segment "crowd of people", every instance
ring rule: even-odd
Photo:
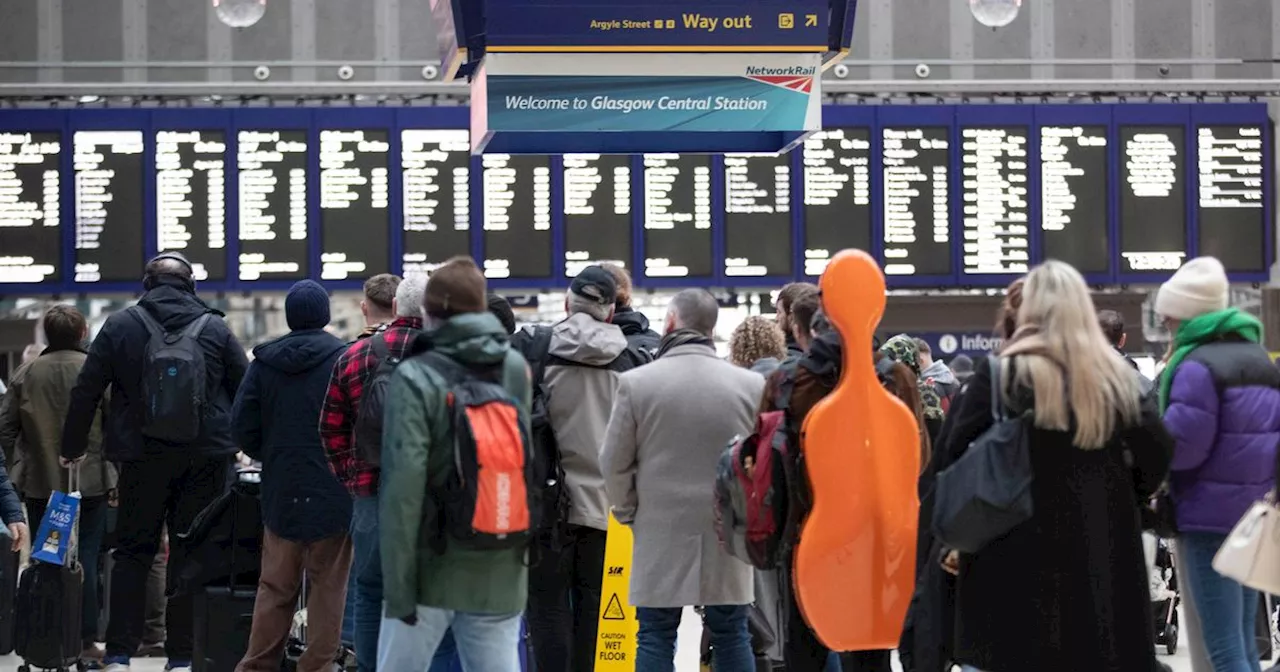
[[[634,532],[630,595],[639,623],[635,670],[673,671],[677,633],[685,608],[698,607],[708,634],[707,660],[719,672],[753,671],[771,644],[787,672],[889,672],[891,651],[829,651],[804,621],[790,558],[812,498],[802,482],[792,489],[780,566],[764,572],[729,554],[716,532],[712,485],[725,444],[754,430],[762,413],[781,412],[788,441],[804,450],[799,431],[808,413],[841,381],[844,343],[824,312],[818,286],[793,282],[777,292],[777,318],[747,317],[731,332],[727,360],[716,351],[717,300],[703,289],[674,294],[659,335],[631,305],[631,280],[621,266],[586,266],[567,287],[563,321],[518,330],[514,314],[470,258],[453,258],[426,277],[375,276],[363,286],[364,331],[350,344],[330,334],[330,297],[317,282],[299,281],[283,301],[289,334],[254,347],[252,363],[219,314],[198,297],[192,267],[181,255],[166,252],[148,263],[139,304],[110,316],[89,345],[86,318],[70,306],[54,306],[42,319],[49,347],[15,373],[0,409],[0,443],[15,470],[0,469],[0,516],[18,548],[29,540],[51,492],[67,489],[67,467],[80,469],[80,556],[85,559],[84,660],[91,669],[125,672],[147,638],[147,587],[167,530],[182,531],[229,486],[238,452],[261,463],[262,560],[248,648],[237,671],[280,670],[303,582],[308,583],[306,650],[295,663],[302,672],[331,670],[351,647],[358,671],[451,670],[517,672],[524,652],[539,672],[577,672],[594,669],[610,516]],[[1172,501],[1179,571],[1197,672],[1258,672],[1260,656],[1252,634],[1259,594],[1213,571],[1212,558],[1248,507],[1274,491],[1280,424],[1280,372],[1263,349],[1258,319],[1228,306],[1228,280],[1220,262],[1191,259],[1156,293],[1154,306],[1173,338],[1156,381],[1145,379],[1126,355],[1123,317],[1096,311],[1083,277],[1068,265],[1049,260],[1009,286],[995,323],[1002,349],[989,357],[936,359],[926,342],[903,333],[876,342],[873,360],[882,385],[912,412],[919,439],[898,448],[920,455],[917,580],[897,653],[907,672],[1158,671],[1143,535],[1155,506]],[[1027,417],[1033,513],[977,552],[958,553],[931,529],[939,479],[1004,412]],[[188,590],[168,597],[163,645],[170,671],[191,669],[193,599]],[[98,649],[98,558],[111,508],[117,508],[105,652]]]

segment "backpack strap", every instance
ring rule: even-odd
[[[538,394],[544,380],[549,357],[550,346],[554,330],[549,326],[539,326],[534,329],[533,334],[526,357],[532,367],[531,388],[534,395]]]
[[[1002,390],[1003,384],[1000,357],[994,354],[989,354],[988,358],[991,374],[991,405],[993,420],[998,423],[1006,419],[1003,404],[1003,399]]]
[[[386,367],[394,367],[400,360],[393,357],[382,333],[379,332],[370,337],[369,342],[372,353],[378,362],[375,374],[380,373]]]
[[[130,307],[129,311],[134,317],[144,328],[152,338],[163,338],[165,335],[165,331],[156,319],[146,310],[140,306],[135,305]]]

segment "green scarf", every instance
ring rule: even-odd
[[[1167,409],[1172,382],[1177,368],[1187,355],[1200,346],[1228,335],[1235,335],[1255,343],[1261,343],[1262,324],[1257,318],[1236,308],[1203,314],[1181,323],[1174,338],[1174,351],[1161,375],[1159,391],[1159,400],[1161,415]]]

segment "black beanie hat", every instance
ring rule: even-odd
[[[330,299],[323,287],[312,280],[302,280],[293,285],[286,296],[285,310],[288,326],[295,331],[324,328],[330,322]]]

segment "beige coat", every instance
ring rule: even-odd
[[[712,349],[701,345],[676,346],[657,361],[621,375],[601,459],[610,503],[619,521],[631,525],[635,536],[629,598],[633,605],[651,608],[747,604],[753,601],[752,568],[721,550],[713,525],[713,498],[717,459],[730,440],[752,431],[765,378],[720,360]]]

